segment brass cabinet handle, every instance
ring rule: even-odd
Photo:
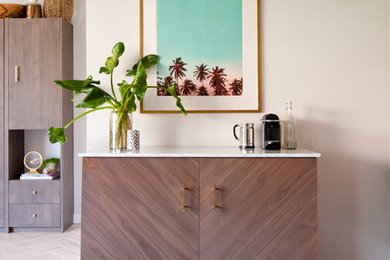
[[[190,206],[186,205],[186,192],[190,190],[189,188],[185,187],[185,185],[183,185],[182,190],[182,208],[184,212],[187,208],[190,208]]]
[[[20,66],[15,66],[15,82],[19,82],[20,80]]]
[[[217,191],[222,191],[222,189],[217,187],[214,183],[213,188],[213,207],[212,207],[215,211],[217,208],[221,208],[221,206],[218,206],[216,201],[216,197]]]
[[[35,190],[33,191],[32,192],[33,195],[37,195],[38,193],[39,192]]]
[[[32,216],[33,218],[37,218],[39,216],[37,214],[33,214]]]

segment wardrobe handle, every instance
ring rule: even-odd
[[[187,205],[186,204],[186,195],[187,191],[191,190],[190,189],[186,187],[184,186],[186,185],[183,185],[182,190],[182,207],[183,211],[184,211],[189,208],[191,207]]]
[[[15,66],[15,82],[19,82],[20,80],[20,66]]]
[[[222,191],[222,189],[217,187],[216,185],[213,185],[213,210],[216,210],[217,208],[221,208],[221,206],[218,206],[216,200],[217,191]]]

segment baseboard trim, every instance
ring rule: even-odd
[[[73,217],[73,223],[76,224],[80,224],[81,222],[81,214],[74,214]]]
[[[62,232],[61,228],[59,227],[50,228],[52,227],[47,227],[45,228],[10,228],[10,232],[43,232]]]

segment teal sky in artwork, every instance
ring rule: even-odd
[[[173,59],[177,57],[182,57],[183,61],[192,66],[204,63],[214,66],[226,67],[242,62],[242,0],[157,0],[157,54],[161,56],[161,61],[159,67],[160,74],[167,74],[167,66],[171,65]]]

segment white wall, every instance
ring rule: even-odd
[[[86,0],[74,0],[74,12],[72,22],[74,29],[74,79],[84,79],[87,77],[86,70],[86,20]],[[81,183],[82,161],[77,155],[80,152],[85,152],[87,143],[86,135],[87,123],[86,117],[75,122],[74,129],[74,150],[75,154],[74,161],[74,192],[75,190],[74,199],[74,219],[75,223],[80,223],[81,219]],[[85,111],[84,109],[75,109],[74,115],[76,116]]]

